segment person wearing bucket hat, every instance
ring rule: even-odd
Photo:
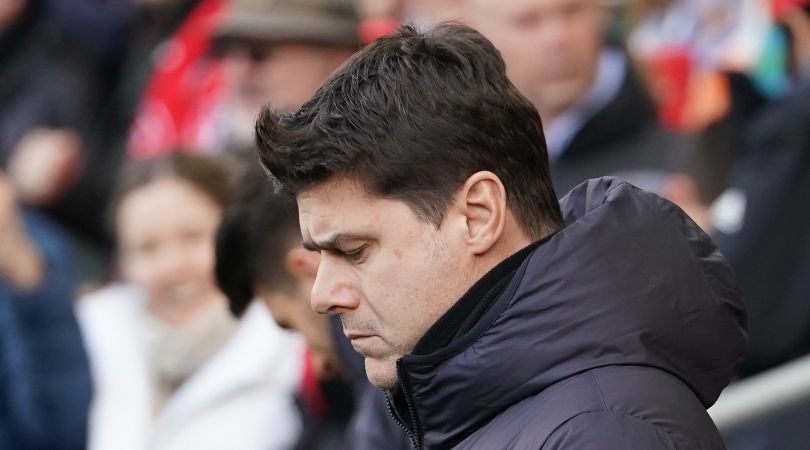
[[[350,0],[235,0],[214,35],[214,49],[223,59],[229,90],[226,111],[221,117],[228,122],[224,128],[232,147],[251,146],[253,137],[252,124],[262,105],[269,103],[275,110],[290,111],[297,109],[341,63],[359,48],[357,28],[359,22],[354,2]]]
[[[353,47],[357,45],[358,40],[356,31],[358,20],[353,1],[347,0],[237,0],[219,29],[217,37],[237,37],[279,41],[291,40],[321,44]]]

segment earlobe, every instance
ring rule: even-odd
[[[299,280],[304,279],[314,279],[317,274],[318,267],[320,260],[320,254],[307,250],[302,247],[294,247],[287,251],[285,257],[285,268],[294,278]]]
[[[466,240],[472,252],[478,255],[486,253],[500,239],[505,225],[506,213],[506,196],[505,189],[501,181],[494,173],[486,171],[476,173],[469,177],[461,189],[457,198],[460,208],[466,219]]]

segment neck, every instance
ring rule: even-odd
[[[510,217],[505,224],[503,232],[497,242],[486,253],[479,256],[475,264],[475,280],[479,279],[493,268],[520,250],[531,244],[534,240],[528,236],[514,219]]]

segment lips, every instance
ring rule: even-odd
[[[347,333],[346,335],[355,351],[365,357],[369,357],[374,351],[375,345],[374,347],[373,342],[371,339],[375,337],[375,335],[356,333]]]
[[[373,336],[373,335],[368,334],[354,333],[345,333],[346,337],[351,341],[353,341],[357,339],[361,339],[366,338]]]

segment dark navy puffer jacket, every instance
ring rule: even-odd
[[[708,237],[673,204],[616,179],[608,178],[584,182],[560,201],[567,226],[530,253],[500,293],[471,329],[434,353],[406,356],[398,362],[400,385],[408,410],[403,421],[412,433],[414,444],[419,449],[639,449],[720,449],[725,448],[705,409],[714,403],[739,366],[746,346],[745,310],[731,269]]]

